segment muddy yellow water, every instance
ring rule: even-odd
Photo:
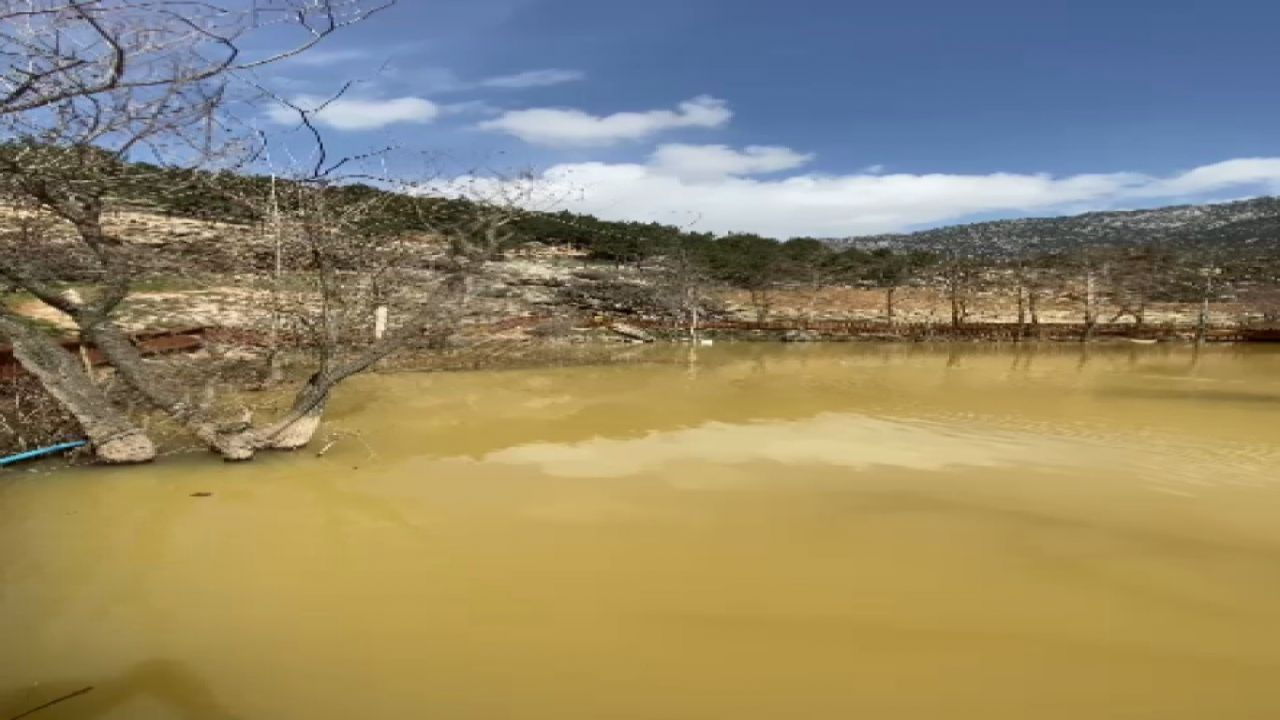
[[[1135,347],[1026,349],[755,345],[703,349],[693,365],[679,352],[655,350],[652,361],[622,366],[360,378],[342,390],[325,431],[339,439],[322,458],[312,451],[228,467],[196,454],[141,469],[0,473],[0,720],[90,686],[89,691],[29,715],[36,718],[400,718],[526,720],[621,719],[1260,719],[1280,716],[1280,352],[1263,349]]]

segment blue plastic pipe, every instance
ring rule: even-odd
[[[4,466],[25,460],[41,457],[59,452],[76,448],[86,445],[87,441],[79,441],[69,442],[25,452],[2,458],[0,458],[0,466]]]

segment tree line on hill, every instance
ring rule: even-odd
[[[599,261],[652,268],[665,276],[674,304],[673,314],[691,322],[695,296],[708,296],[705,286],[720,285],[747,291],[758,321],[769,319],[776,290],[795,289],[816,293],[829,286],[877,288],[884,292],[882,317],[892,322],[896,317],[895,297],[902,287],[922,286],[938,290],[948,302],[952,326],[969,321],[986,295],[1012,296],[1017,323],[1033,327],[1041,323],[1041,310],[1049,302],[1074,304],[1087,333],[1101,322],[1131,321],[1139,330],[1148,322],[1148,309],[1155,303],[1197,304],[1197,324],[1202,330],[1214,302],[1243,299],[1266,321],[1280,320],[1280,251],[1280,217],[1252,218],[1208,227],[1151,229],[1125,228],[1105,232],[1073,218],[1020,221],[943,228],[910,236],[896,236],[897,242],[838,242],[806,236],[780,241],[745,232],[717,236],[654,223],[604,221],[594,217],[563,212],[527,214],[515,224],[516,239],[574,245]],[[1255,201],[1273,209],[1279,204],[1268,198]],[[1028,235],[1023,224],[1029,224],[1036,232]]]

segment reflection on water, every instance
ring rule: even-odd
[[[335,401],[333,427],[354,433],[321,458],[305,452],[232,467],[196,456],[141,469],[0,475],[0,719],[87,687],[95,688],[30,716],[42,718],[839,718],[1267,718],[1280,716],[1274,678],[1280,667],[1280,492],[1274,469],[1280,456],[1280,353],[1263,348],[1041,348],[850,346],[729,346],[701,350],[691,367],[684,349],[656,350],[653,364],[515,372],[361,377]]]
[[[116,713],[128,717],[134,709],[150,704],[168,716],[231,720],[235,717],[213,695],[198,675],[194,675],[180,663],[167,660],[152,660],[139,663],[111,677],[85,678],[36,683],[15,689],[8,698],[0,697],[0,708],[27,708],[20,716],[30,717],[39,714],[45,717],[61,712],[65,717],[96,718]]]
[[[698,462],[719,465],[770,462],[792,464],[812,464],[861,469],[879,465],[937,471],[952,466],[1019,465],[1027,467],[1057,463],[1073,464],[1074,445],[1069,443],[1047,444],[1042,437],[1003,432],[964,432],[936,422],[903,422],[845,413],[824,413],[804,420],[768,421],[739,424],[716,422],[689,428],[656,432],[635,439],[596,438],[576,443],[533,443],[499,450],[483,456],[483,461],[536,466],[544,473],[576,477],[608,477],[651,472],[678,462]]]

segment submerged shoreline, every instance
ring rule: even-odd
[[[787,340],[781,333],[712,331],[695,344],[675,333],[656,333],[650,342],[626,341],[611,333],[594,332],[590,336],[556,340],[488,342],[478,341],[445,350],[410,352],[386,361],[371,371],[372,376],[537,371],[590,366],[665,365],[700,367],[717,357],[723,347],[742,346],[738,353],[753,357],[778,352],[772,348],[787,347],[804,355],[821,356],[840,347],[858,347],[857,353],[882,349],[886,356],[929,355],[943,350],[951,362],[972,355],[1009,354],[1015,358],[1070,354],[1085,362],[1095,351],[1101,358],[1119,351],[1136,358],[1186,354],[1194,360],[1203,349],[1210,356],[1235,349],[1267,351],[1269,344],[1215,342],[1202,345],[1187,341],[1139,342],[1127,338],[1099,337],[1088,342],[1027,339],[1022,341],[935,337],[914,339],[850,336],[835,339]],[[294,386],[307,378],[307,365],[294,363],[286,381],[270,387],[259,387],[244,379],[230,388],[226,404],[269,416],[287,407]],[[204,451],[203,447],[192,444],[189,437],[159,414],[139,410],[139,418],[152,429],[163,456]],[[44,437],[34,432],[26,443],[0,442],[0,455],[9,455],[74,439],[72,431],[66,428]],[[296,452],[306,454],[317,451],[328,443],[323,428],[314,441]],[[206,356],[195,356],[189,371],[198,374],[213,361]],[[58,469],[60,459],[47,459],[35,464],[25,463],[22,468]],[[230,375],[247,379],[253,375],[242,368]]]

